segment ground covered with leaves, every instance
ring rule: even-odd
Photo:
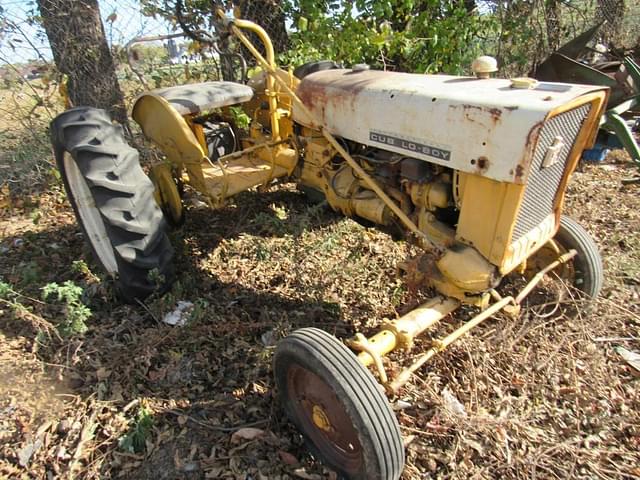
[[[95,267],[59,184],[43,194],[1,199],[0,248],[0,477],[15,478],[249,479],[336,478],[309,454],[297,432],[285,419],[275,401],[271,359],[277,340],[298,327],[316,326],[344,339],[359,331],[370,335],[383,318],[395,318],[419,304],[428,292],[412,292],[396,279],[396,270],[412,248],[311,203],[291,185],[284,184],[265,193],[247,192],[218,213],[192,204],[184,227],[174,233],[179,280],[169,294],[132,307],[115,302],[110,284]],[[531,297],[517,321],[499,314],[432,361],[392,401],[405,439],[407,463],[402,479],[451,478],[640,478],[640,392],[637,373],[615,349],[640,350],[640,198],[639,185],[620,182],[638,171],[628,163],[610,162],[604,165],[584,166],[575,175],[568,196],[568,212],[593,234],[605,258],[606,282],[601,298],[589,308],[576,302],[553,283]],[[169,326],[161,321],[181,301],[191,302],[184,326]],[[432,332],[441,335],[464,321],[469,312],[459,312]],[[395,372],[419,352],[392,356],[386,367]]]

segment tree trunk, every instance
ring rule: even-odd
[[[114,119],[122,123],[127,121],[123,95],[117,79],[113,59],[106,40],[97,0],[36,0],[58,71],[68,76],[68,86],[69,99],[74,106],[91,106],[108,110]]]
[[[544,8],[547,34],[549,49],[552,52],[558,49],[560,45],[561,36],[560,5],[558,0],[546,0],[544,4]]]

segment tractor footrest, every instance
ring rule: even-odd
[[[285,168],[265,162],[255,156],[247,155],[230,161],[222,166],[214,162],[211,164],[205,163],[202,169],[208,193],[216,198],[227,198],[253,187],[266,183],[273,179],[287,175],[287,171]]]

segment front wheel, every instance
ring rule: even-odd
[[[87,107],[78,107],[62,113],[51,122],[51,135],[54,152],[67,194],[79,224],[97,260],[106,272],[114,276],[118,294],[124,300],[130,302],[144,299],[154,292],[162,293],[169,288],[174,275],[173,262],[173,250],[166,234],[166,226],[163,215],[154,198],[154,186],[139,165],[138,152],[126,143],[121,126],[113,123],[108,113],[103,110]]]
[[[560,225],[557,233],[554,239],[565,250],[575,249],[577,253],[572,262],[569,281],[579,290],[586,294],[590,298],[594,299],[599,295],[604,281],[604,277],[602,261],[597,245],[591,236],[584,228],[571,218],[563,215],[560,220]]]
[[[348,479],[361,480],[397,480],[401,475],[404,465],[404,452],[402,439],[397,421],[380,386],[369,372],[357,359],[355,355],[333,336],[317,328],[303,328],[296,331],[279,342],[274,359],[274,368],[279,397],[286,413],[302,434],[312,452],[324,463]]]

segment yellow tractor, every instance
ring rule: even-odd
[[[406,265],[411,281],[432,289],[435,297],[399,319],[382,324],[374,337],[357,336],[344,342],[317,328],[301,328],[279,342],[273,360],[277,391],[285,411],[319,459],[346,478],[393,480],[402,474],[405,454],[399,426],[386,398],[399,390],[427,361],[477,325],[501,311],[517,316],[520,304],[546,274],[554,273],[588,297],[597,297],[603,281],[601,258],[592,239],[576,222],[561,214],[567,184],[584,149],[592,145],[609,91],[602,87],[494,78],[495,60],[481,56],[473,65],[475,76],[426,75],[376,71],[363,64],[344,69],[329,61],[310,63],[292,72],[277,68],[271,41],[261,26],[217,12],[220,28],[237,37],[262,69],[245,84],[217,81],[152,90],[137,97],[131,114],[148,139],[163,152],[163,159],[153,166],[148,179],[140,165],[137,151],[126,144],[122,129],[102,110],[80,106],[64,112],[52,122],[52,143],[70,202],[97,260],[114,279],[122,298],[132,301],[169,288],[174,275],[173,251],[166,234],[167,223],[179,224],[184,216],[178,184],[187,184],[216,209],[237,193],[284,178],[295,180],[305,190],[323,197],[334,210],[404,234],[405,239],[419,246],[422,254]],[[462,305],[474,306],[478,313],[446,337],[433,340],[412,365],[390,379],[381,358],[395,349],[411,349],[415,338]],[[503,278],[514,271],[528,279],[519,294],[501,295],[498,288]],[[248,129],[236,128],[231,106],[240,106],[252,118]],[[248,38],[248,31],[263,44],[259,50]]]

